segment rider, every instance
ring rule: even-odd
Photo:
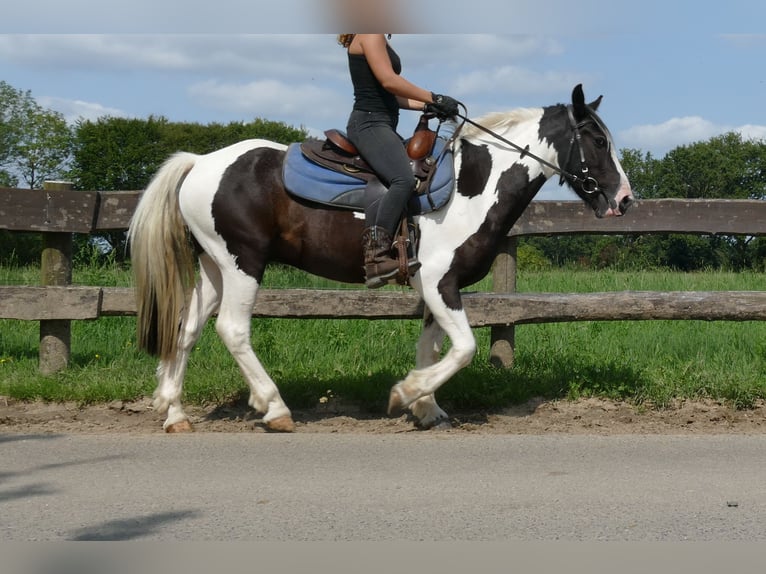
[[[388,189],[379,204],[375,221],[366,227],[362,237],[365,265],[366,285],[371,288],[381,287],[398,274],[399,266],[393,247],[393,238],[408,201],[415,188],[416,182],[411,165],[401,138],[396,132],[400,108],[436,114],[442,120],[458,114],[458,102],[449,96],[437,95],[411,83],[401,76],[401,61],[383,34],[343,34],[338,37],[339,43],[348,50],[349,69],[354,89],[355,103],[347,125],[348,137]],[[409,272],[414,274],[421,266],[415,257],[409,261]]]

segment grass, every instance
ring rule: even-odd
[[[672,322],[616,322],[528,325],[516,327],[516,364],[511,371],[497,370],[488,365],[489,329],[476,329],[480,352],[472,363],[439,391],[439,401],[449,410],[489,410],[523,402],[533,397],[557,398],[602,397],[663,406],[678,398],[725,400],[743,409],[766,397],[766,323],[676,321]],[[278,385],[286,401],[293,408],[310,408],[329,392],[376,414],[384,411],[390,386],[403,377],[414,364],[414,346],[420,331],[420,321],[306,320],[254,320],[252,340],[259,357]],[[63,373],[45,378],[37,372],[38,324],[0,319],[0,394],[22,399],[69,400],[85,403],[139,398],[153,393],[155,360],[134,348],[134,317],[73,322],[71,367]],[[638,272],[555,270],[519,273],[519,291],[582,292],[620,290],[762,290],[765,274],[715,272],[684,274],[665,271]],[[247,388],[234,362],[209,323],[192,355],[185,383],[185,401],[198,404],[219,403],[247,396]],[[115,266],[90,266],[75,271],[75,284],[129,286],[130,274]],[[340,285],[277,267],[266,274],[265,287],[335,288]],[[0,284],[35,284],[38,280],[39,270],[0,268]],[[488,279],[470,290],[488,289]]]

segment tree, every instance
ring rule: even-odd
[[[78,189],[89,190],[143,190],[165,160],[172,154],[178,151],[205,154],[245,139],[262,138],[287,144],[305,139],[308,134],[303,130],[290,127],[283,123],[257,119],[249,123],[237,122],[226,124],[208,124],[171,122],[165,118],[152,116],[146,119],[103,117],[95,121],[80,121],[75,125],[72,167],[69,174]],[[113,247],[115,258],[122,259],[125,255],[125,234],[121,232],[104,233],[102,237]]]
[[[760,199],[766,197],[766,142],[753,140],[744,140],[740,133],[732,132],[705,141],[675,148],[654,166],[655,197],[701,198],[706,199],[720,198],[733,199]]]
[[[41,188],[43,181],[60,176],[64,171],[71,152],[72,142],[72,133],[62,114],[42,107],[34,99],[29,91],[17,90],[5,82],[0,82],[0,168],[2,172],[0,176],[5,183],[17,185],[20,179],[31,189]]]
[[[62,114],[36,106],[26,110],[27,115],[20,140],[17,144],[15,152],[15,166],[21,178],[30,189],[42,189],[44,181],[60,177],[65,171],[67,162],[70,158],[72,145],[72,133]]]
[[[138,119],[104,117],[94,122],[79,120],[75,126],[75,139],[72,166],[69,175],[78,189],[89,190],[139,190],[145,188],[152,175],[159,167],[167,154],[163,141],[163,132],[167,121],[163,118],[150,117],[146,120]]]
[[[0,187],[14,187],[18,184],[18,180],[5,170],[0,168]]]
[[[29,93],[20,92],[15,89],[4,81],[0,81],[0,185],[7,186],[13,186],[17,185],[18,181],[7,169],[10,161],[17,137],[17,132],[15,128],[15,119],[18,115],[18,109],[20,101],[25,97],[32,97]]]
[[[29,91],[17,90],[6,82],[0,81],[0,186],[17,187],[22,180],[29,188],[41,187],[43,180],[61,175],[71,148],[71,132],[60,114],[45,109],[36,102]],[[26,264],[39,262],[41,247],[40,234],[0,231],[0,263]]]
[[[659,191],[656,188],[657,183],[655,173],[659,161],[654,158],[650,152],[645,153],[637,149],[623,149],[621,152],[621,164],[630,182],[634,195],[637,199],[641,199],[655,197]]]
[[[656,159],[637,150],[622,150],[623,165],[637,195],[642,198],[735,199],[766,199],[766,141],[744,140],[740,134],[732,132],[700,142],[675,148],[662,159]],[[643,237],[629,244],[635,251],[634,258],[657,265],[686,270],[723,266],[738,269],[758,265],[757,248],[750,237],[709,237],[663,235]]]
[[[636,149],[621,149],[621,161],[636,196],[641,199],[678,198],[693,199],[766,199],[766,141],[747,140],[737,133],[728,133],[709,140],[675,148],[661,159]],[[591,267],[614,266],[632,266],[641,268],[668,267],[683,270],[695,270],[707,268],[763,268],[765,264],[766,240],[747,237],[703,237],[691,235],[664,234],[660,235],[598,237],[588,236],[563,236],[532,238],[525,240],[540,249],[549,260],[558,265],[574,265]]]
[[[75,127],[75,139],[72,166],[69,174],[79,189],[92,190],[140,190],[145,188],[151,178],[170,155],[178,151],[205,154],[245,139],[262,138],[287,144],[305,139],[307,135],[304,130],[293,128],[282,123],[258,119],[249,123],[233,122],[229,124],[208,124],[170,122],[166,118],[152,116],[147,119],[104,117],[95,121],[79,121]]]
[[[766,199],[766,141],[744,140],[740,133],[732,132],[705,141],[678,147],[672,150],[663,159],[656,159],[649,153],[643,154],[639,149],[622,149],[622,164],[637,196],[641,198],[734,199]]]

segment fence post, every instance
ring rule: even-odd
[[[506,238],[494,263],[493,276],[493,291],[497,293],[512,293],[516,291],[516,277],[518,240],[516,236]],[[515,328],[513,324],[504,326],[496,326],[491,328],[491,339],[490,360],[491,364],[498,368],[511,368],[514,362],[515,344]]]
[[[50,232],[43,232],[43,246],[41,266],[41,284],[45,286],[59,286],[70,285],[72,280],[72,260],[73,242],[72,233]],[[40,324],[39,367],[42,374],[51,374],[67,368],[71,352],[71,320],[42,320]],[[73,183],[46,181],[44,185],[44,190],[49,191],[73,190]]]

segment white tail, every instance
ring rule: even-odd
[[[131,220],[128,232],[134,278],[137,309],[137,338],[139,347],[163,359],[173,358],[177,350],[180,322],[194,278],[194,261],[192,245],[178,205],[178,191],[183,181],[196,162],[198,155],[181,152],[167,160],[152,180],[142,197]]]

